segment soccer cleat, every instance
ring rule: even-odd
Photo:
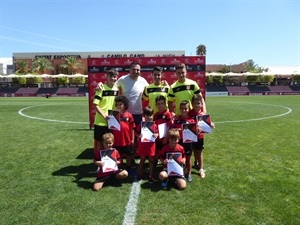
[[[201,178],[205,178],[205,170],[204,169],[200,169],[199,172],[199,177]]]
[[[168,182],[166,181],[168,180],[163,180],[165,181],[162,181],[161,185],[163,189],[167,189]]]
[[[187,178],[188,182],[191,182],[192,180],[192,175],[190,174],[189,173]]]
[[[199,162],[194,161],[194,163],[193,168],[198,169],[199,164],[197,163]]]

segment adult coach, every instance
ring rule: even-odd
[[[132,114],[135,122],[136,126],[140,124],[142,120],[142,97],[145,87],[149,85],[145,78],[144,79],[141,75],[141,66],[139,62],[135,61],[133,62],[132,62],[130,66],[130,70],[129,74],[122,76],[117,80],[116,85],[117,86],[119,90],[119,94],[122,95],[126,96],[129,100],[129,107],[127,111]],[[97,86],[97,90],[102,89],[103,89],[103,84],[101,81]]]
[[[194,94],[200,94],[202,97],[201,91],[196,81],[187,78],[187,72],[186,65],[183,63],[179,63],[175,65],[175,72],[177,77],[177,81],[174,82],[170,87],[168,95],[168,105],[170,112],[175,112],[177,116],[178,115],[180,114],[179,107],[181,102],[184,100],[188,101],[190,106],[193,105],[191,101]],[[206,114],[206,105],[204,99],[203,100],[203,114]],[[175,109],[174,107],[174,102],[176,107]]]

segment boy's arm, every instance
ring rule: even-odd
[[[201,91],[200,93],[202,97],[202,114],[207,114],[206,103],[203,97]]]
[[[109,118],[108,116],[98,105],[94,104],[94,107],[97,112],[106,120],[110,119]]]

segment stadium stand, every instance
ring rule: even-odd
[[[208,85],[206,88],[207,92],[226,92],[228,91],[225,85]]]
[[[58,89],[59,88],[39,88],[37,92],[36,93],[37,96],[46,96],[48,94],[52,95],[56,94],[56,93]]]
[[[300,85],[293,85],[289,86],[289,88],[293,91],[300,92]]]
[[[70,88],[58,88],[57,92],[56,90],[56,95],[61,96],[77,96],[78,87],[74,87]]]
[[[77,93],[79,94],[83,93],[84,94],[89,92],[88,87],[79,87]]]
[[[291,90],[290,86],[269,86],[270,91],[273,92],[292,92],[292,88]]]
[[[15,96],[35,96],[35,95],[38,90],[38,88],[20,88],[15,92]]]
[[[3,96],[7,97],[5,96],[11,96],[15,95],[15,94],[19,88],[20,87],[7,87],[3,88],[4,87],[0,88],[0,96],[5,97]]]
[[[248,88],[250,92],[255,92],[253,93],[258,92],[262,93],[266,92],[270,92],[270,88],[269,90],[268,86],[263,86],[249,85]]]
[[[227,86],[227,89],[229,93],[229,95],[246,95],[250,92],[249,91],[248,87],[244,86]]]

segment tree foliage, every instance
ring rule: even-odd
[[[41,73],[45,73],[46,70],[53,70],[52,62],[49,60],[45,58],[37,58],[33,61],[32,66],[32,71],[35,72]]]
[[[268,68],[264,68],[257,65],[259,64],[257,64],[251,59],[247,61],[245,65],[246,67],[246,71],[249,72],[257,73],[266,72],[268,71]]]
[[[30,70],[29,66],[28,61],[24,60],[17,60],[16,63],[16,73],[19,74],[27,74],[31,71]]]
[[[68,74],[73,74],[77,73],[78,69],[84,69],[84,67],[81,60],[78,59],[74,56],[69,56],[64,59],[64,60],[60,65],[61,68],[66,69],[67,69]]]
[[[201,44],[197,46],[196,51],[196,55],[200,55],[201,56],[206,55],[206,46],[202,44]]]

